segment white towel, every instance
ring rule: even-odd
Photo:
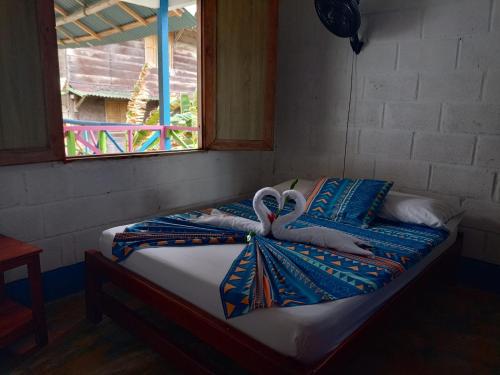
[[[264,197],[269,196],[275,197],[279,205],[281,204],[281,196],[279,192],[272,188],[268,187],[260,190],[256,193],[253,199],[253,207],[256,214],[260,221],[259,222],[252,220],[232,215],[226,214],[216,209],[212,210],[211,215],[202,215],[198,218],[190,220],[193,222],[248,232],[252,232],[264,236],[268,235],[271,231],[271,222],[274,218],[274,214],[266,207],[263,201]]]
[[[283,216],[278,217],[272,224],[272,233],[275,238],[286,241],[311,244],[316,246],[329,248],[343,252],[373,257],[373,252],[362,248],[359,245],[369,246],[369,244],[355,237],[334,229],[316,226],[296,229],[287,229],[286,226],[292,223],[300,217],[305,212],[306,201],[304,197],[300,192],[293,190],[288,190],[282,193],[280,208],[284,205],[286,198],[290,198],[296,202],[294,211]]]

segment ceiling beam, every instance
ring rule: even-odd
[[[89,27],[84,24],[80,21],[76,20],[71,23],[73,23],[88,34],[92,36],[96,39],[101,39],[96,32]],[[61,7],[54,3],[54,7],[55,11],[62,15],[63,17],[67,17],[68,15],[67,11],[66,11],[62,8]],[[56,26],[56,29],[60,31],[72,39],[72,35],[70,34],[65,30],[63,30],[61,26]]]
[[[120,27],[103,15],[99,13],[95,13],[95,16],[99,18],[102,21],[118,31],[122,31],[121,27]]]
[[[56,20],[56,26],[60,26],[64,25],[68,23],[72,23],[80,19],[85,17],[96,13],[111,7],[115,5],[121,1],[119,0],[101,0],[96,3],[81,9],[73,13],[65,15],[59,12],[55,6],[56,11],[64,16]]]
[[[82,23],[82,22],[78,20],[73,22],[73,23],[81,29],[85,31],[87,33],[92,36],[96,39],[101,39],[97,33],[89,27]]]
[[[143,17],[134,10],[124,3],[120,1],[115,5],[117,5],[125,12],[137,21],[143,24],[143,25],[147,25],[147,23]]]
[[[63,34],[67,36],[70,41],[74,43],[79,44],[79,42],[75,39],[73,35],[72,35],[62,27],[56,27],[56,30],[61,32]],[[64,44],[65,44],[64,41],[65,40],[59,40]]]
[[[113,35],[120,32],[125,31],[131,30],[139,27],[143,27],[144,25],[138,21],[127,24],[120,26],[121,30],[117,30],[113,28],[105,30],[101,32],[97,33],[100,39]],[[84,36],[74,37],[74,40],[78,43],[90,42],[97,39],[92,36],[86,35]],[[157,17],[156,15],[146,18],[145,17],[146,24],[150,24],[156,22]],[[71,41],[69,38],[60,41],[64,44],[72,43]]]

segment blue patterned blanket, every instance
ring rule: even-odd
[[[116,261],[123,260],[136,250],[149,247],[188,246],[233,243],[248,243],[234,261],[220,285],[221,298],[226,318],[233,318],[263,307],[279,306],[283,307],[313,304],[368,293],[381,288],[427,255],[431,249],[446,239],[449,234],[445,231],[416,225],[397,223],[377,218],[368,228],[335,222],[326,218],[319,218],[305,214],[289,227],[294,228],[313,226],[322,226],[340,230],[367,241],[373,245],[374,259],[301,244],[286,242],[267,237],[256,236],[247,241],[247,233],[191,223],[188,218],[201,215],[200,210],[187,213],[152,219],[129,227],[122,233],[116,234],[113,244],[113,255]],[[221,211],[257,221],[250,199],[217,207]],[[266,204],[273,212],[277,211],[277,202],[266,199]],[[294,208],[288,203],[282,211],[283,215]]]

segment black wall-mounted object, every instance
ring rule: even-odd
[[[338,36],[344,38],[350,38],[350,43],[353,50],[356,54],[360,53],[363,43],[358,37],[358,33],[361,23],[361,17],[359,9],[359,0],[315,0],[315,6],[317,14],[324,25],[329,31]]]

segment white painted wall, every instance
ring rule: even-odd
[[[395,189],[444,198],[467,209],[462,229],[465,233],[465,255],[500,265],[500,0],[361,0],[363,15],[363,38],[367,43],[360,55],[354,59],[347,40],[337,38],[322,26],[315,12],[313,1],[287,0],[280,3],[280,22],[276,169],[275,180],[296,177],[338,176],[343,173],[344,149],[352,65],[354,69],[346,164],[346,176],[395,180]]]
[[[21,166],[0,167],[0,233],[38,245],[44,250],[41,257],[42,269],[46,271],[83,261],[85,250],[97,247],[99,235],[106,228],[189,207],[208,205],[254,192],[271,173],[270,153],[252,152],[201,152],[183,155],[150,157],[129,159],[76,161],[67,164],[57,163],[34,164]],[[6,274],[8,282],[25,276],[25,270],[21,268]]]

